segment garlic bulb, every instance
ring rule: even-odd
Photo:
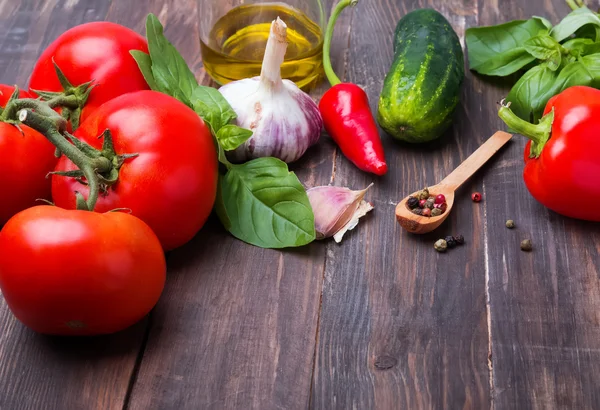
[[[323,239],[333,237],[337,243],[341,242],[343,236],[348,230],[352,230],[358,223],[359,219],[374,208],[371,204],[363,200],[366,192],[373,184],[370,184],[366,189],[358,191],[353,191],[345,187],[325,186],[315,187],[307,190],[307,194],[314,213],[315,223],[316,239]]]
[[[280,68],[283,62],[287,46],[287,25],[278,17],[271,25],[270,33],[267,43],[260,76],[232,82],[218,89],[237,114],[237,126],[253,130],[253,136],[235,150],[227,153],[228,158],[235,162],[239,162],[261,157],[276,157],[288,163],[295,161],[303,155],[307,149],[318,141],[323,123],[318,107],[309,95],[303,92],[291,80],[282,80]]]

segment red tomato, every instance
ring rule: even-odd
[[[0,227],[11,217],[18,212],[35,205],[37,199],[50,199],[50,179],[45,176],[53,170],[57,160],[54,155],[54,147],[43,135],[28,127],[21,124],[22,134],[16,126],[0,121],[0,186],[2,191],[0,203]],[[14,86],[0,85],[0,107],[4,107],[14,91]],[[31,97],[27,92],[20,91],[19,98],[26,98]]]
[[[600,214],[593,207],[600,202],[600,90],[585,86],[576,86],[567,89],[548,101],[544,113],[548,114],[554,107],[554,118],[551,128],[551,135],[538,158],[529,158],[531,145],[531,141],[526,145],[525,156],[524,181],[531,194],[543,205],[560,214],[571,217],[591,221],[600,221]],[[582,197],[583,206],[572,199]]]
[[[163,289],[166,277],[166,262],[160,243],[150,228],[139,219],[129,214],[117,212],[102,214],[85,211],[71,211],[52,206],[36,206],[19,213],[9,220],[0,233],[0,289],[11,311],[25,325],[40,333],[63,335],[92,335],[113,333],[126,328],[143,318],[156,304]]]
[[[103,141],[97,137],[106,129],[111,130],[117,154],[138,153],[137,157],[126,160],[119,172],[119,181],[109,189],[106,195],[101,195],[94,210],[104,212],[117,208],[128,208],[154,230],[166,251],[178,247],[189,241],[203,226],[211,211],[216,195],[218,163],[216,149],[209,129],[194,111],[174,98],[155,91],[141,91],[123,95],[108,102],[95,111],[75,132],[75,136],[99,149]],[[52,176],[52,195],[57,206],[75,210],[76,204],[75,191],[81,191],[87,198],[87,187],[72,178]],[[72,170],[77,168],[70,160],[62,156],[55,170]]]
[[[92,90],[82,112],[80,120],[83,121],[88,115],[102,104],[122,94],[134,91],[149,89],[134,59],[130,54],[130,50],[138,50],[148,53],[147,43],[143,36],[126,27],[111,22],[92,22],[76,26],[63,33],[45,49],[34,67],[29,86],[30,90],[63,91],[54,68],[53,59],[73,86],[77,86],[92,80],[96,86]]]

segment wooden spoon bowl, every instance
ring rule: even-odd
[[[421,234],[430,232],[439,227],[445,220],[448,216],[453,205],[455,196],[454,191],[448,191],[448,187],[441,184],[437,184],[428,188],[430,195],[436,196],[439,194],[445,194],[447,207],[445,212],[438,216],[421,216],[413,213],[408,207],[407,202],[410,197],[417,195],[420,191],[415,192],[401,201],[396,208],[396,217],[401,226],[406,230],[412,233]]]
[[[440,183],[428,188],[430,195],[444,194],[446,198],[447,208],[445,212],[441,215],[428,217],[415,214],[408,208],[407,202],[410,197],[417,195],[418,191],[404,198],[396,207],[396,218],[402,227],[409,232],[419,234],[424,234],[432,231],[440,226],[449,215],[454,203],[455,195],[455,191],[479,169],[484,164],[503,146],[512,138],[512,135],[506,132],[498,131],[493,135]]]

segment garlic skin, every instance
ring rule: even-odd
[[[234,162],[241,162],[260,157],[276,157],[288,163],[298,160],[310,146],[314,145],[319,139],[323,123],[318,106],[309,95],[303,92],[291,80],[282,80],[280,68],[283,62],[287,46],[287,25],[279,17],[272,23],[260,76],[231,82],[218,89],[237,114],[237,125],[254,131],[252,137],[235,150],[227,152],[227,157]]]
[[[337,243],[341,242],[343,236],[347,231],[355,228],[358,223],[359,219],[372,210],[373,206],[369,203],[363,200],[367,190],[374,184],[370,184],[365,190],[354,191],[344,187],[326,186],[315,187],[306,191],[315,217],[315,223],[316,239],[319,240],[333,237]]]

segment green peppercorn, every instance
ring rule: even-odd
[[[453,236],[448,236],[443,239],[446,241],[447,245],[447,247],[451,249],[457,246],[457,243]]]
[[[419,199],[425,199],[425,200],[429,198],[430,194],[429,193],[428,188],[424,188],[419,194]]]
[[[433,197],[429,197],[426,201],[425,207],[432,210],[433,208],[434,210],[435,198]]]
[[[422,213],[424,211],[420,208],[419,207],[412,209],[411,212],[417,215],[422,216]]]
[[[441,240],[436,241],[434,245],[435,250],[439,252],[444,252],[446,251],[448,246],[446,241],[443,239],[439,239]]]
[[[509,229],[513,229],[515,226],[515,224],[513,220],[507,220],[505,226]]]
[[[455,238],[454,239],[458,245],[463,245],[465,242],[463,235],[457,235],[453,237]]]
[[[417,208],[419,205],[419,199],[411,196],[408,200],[407,202],[407,206],[411,209]]]
[[[526,239],[522,241],[520,245],[521,250],[525,251],[527,252],[532,251],[532,242],[530,239]]]
[[[437,208],[435,208],[431,210],[431,216],[438,216],[442,214],[443,213],[441,209]]]

